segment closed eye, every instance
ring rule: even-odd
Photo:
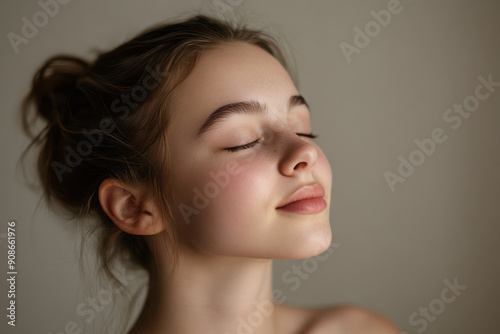
[[[317,138],[317,135],[311,133],[309,134],[295,133],[298,134],[296,135],[303,136],[311,138]]]
[[[239,146],[227,148],[224,149],[231,152],[241,151],[240,150],[251,148],[260,142],[260,140],[258,139],[248,144],[247,144]],[[302,136],[310,138],[317,138],[317,135],[310,133],[311,134],[295,133],[299,136]]]

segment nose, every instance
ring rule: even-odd
[[[318,152],[316,147],[313,143],[309,142],[312,139],[304,139],[307,137],[301,137],[294,133],[286,137],[285,152],[280,162],[279,167],[281,173],[286,176],[293,176],[294,174],[301,173],[311,169],[316,163],[318,156]]]

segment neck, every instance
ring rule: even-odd
[[[155,273],[150,275],[149,292],[142,312],[133,329],[141,327],[141,333],[213,333],[234,334],[239,333],[266,334],[275,333],[275,305],[272,299],[272,259],[254,259],[194,254],[185,250],[180,252],[179,261],[179,266],[171,276],[166,275],[168,267],[165,262],[159,259]]]

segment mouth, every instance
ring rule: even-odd
[[[311,214],[318,213],[326,209],[327,205],[326,201],[320,197],[315,198],[302,200],[293,202],[284,206],[275,209],[300,214]]]
[[[303,186],[294,192],[275,208],[278,210],[301,214],[312,214],[321,212],[327,208],[327,204],[324,198],[324,188],[318,183],[314,183],[312,184]]]

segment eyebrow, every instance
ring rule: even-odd
[[[256,101],[243,101],[239,102],[227,104],[220,107],[210,114],[201,127],[198,132],[198,136],[208,131],[212,128],[218,123],[226,119],[235,114],[254,114],[265,113],[267,110],[267,106]],[[302,95],[294,95],[289,98],[287,106],[288,110],[292,107],[297,106],[304,105],[309,108],[309,106]]]

